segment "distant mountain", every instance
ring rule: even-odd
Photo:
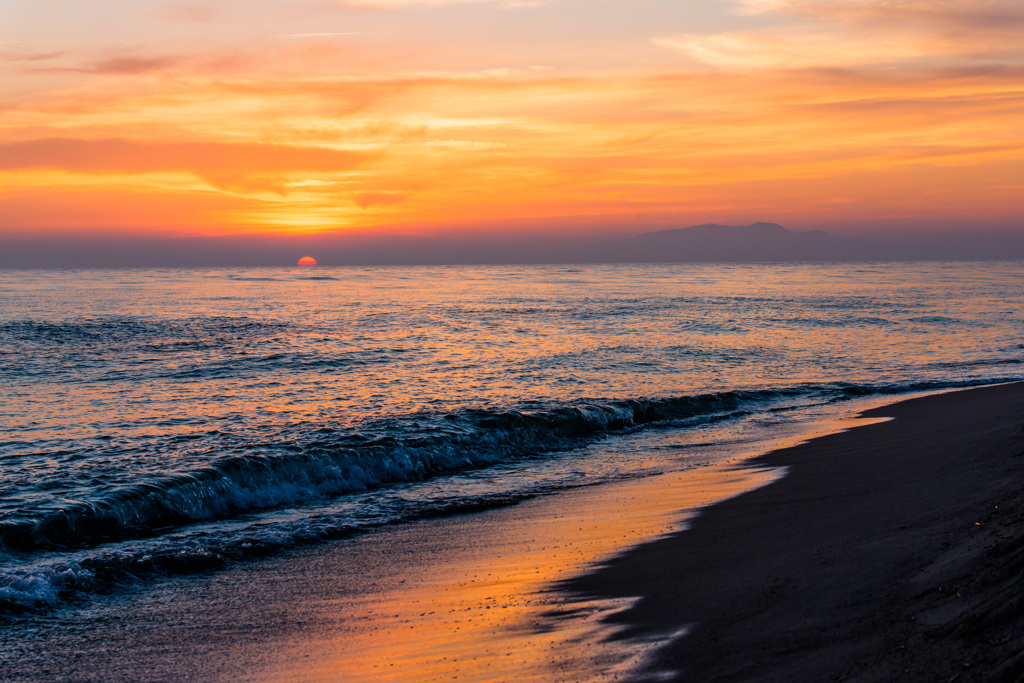
[[[581,251],[582,260],[589,262],[748,262],[771,261],[830,261],[851,260],[870,257],[871,245],[859,241],[837,237],[821,231],[794,232],[774,223],[758,222],[750,225],[737,226],[710,224],[644,233],[635,237],[601,242],[590,245]]]

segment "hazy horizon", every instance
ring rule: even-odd
[[[865,237],[848,237],[840,232],[816,230],[790,230],[794,238],[823,233],[831,239],[827,251],[800,251],[788,243],[772,244],[770,235],[767,242],[752,246],[753,253],[713,239],[682,245],[656,245],[638,252],[621,249],[641,237],[685,233],[689,227],[654,225],[643,228],[622,229],[608,228],[593,231],[535,231],[523,234],[483,231],[473,236],[464,232],[421,234],[364,231],[346,234],[189,236],[161,235],[124,236],[114,235],[9,235],[0,256],[0,268],[227,267],[292,266],[303,256],[313,256],[320,266],[542,264],[561,263],[665,263],[819,261],[980,260],[1024,259],[1024,235],[1014,230],[893,234],[878,232]]]

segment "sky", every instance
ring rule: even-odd
[[[1024,4],[1017,0],[174,0],[6,0],[0,6],[0,242],[55,244],[151,239],[348,236],[420,239],[433,234],[491,240],[553,232],[579,239],[606,238],[676,225],[775,221],[797,230],[822,228],[846,235],[917,235],[1024,230]]]

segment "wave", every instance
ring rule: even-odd
[[[292,326],[286,322],[260,320],[244,316],[234,317],[224,316],[204,317],[200,317],[166,320],[151,320],[122,317],[100,318],[84,318],[60,322],[49,322],[25,320],[0,323],[0,340],[8,342],[20,342],[43,346],[86,344],[94,342],[107,346],[123,342],[155,339],[169,346],[177,344],[184,340],[219,342],[226,336],[237,337],[248,337],[279,332]]]
[[[526,493],[499,493],[436,501],[432,504],[357,521],[336,515],[315,515],[290,522],[272,525],[254,525],[234,533],[201,532],[190,536],[181,534],[127,547],[122,546],[112,550],[102,547],[90,552],[54,560],[43,560],[30,566],[0,571],[0,616],[36,612],[95,595],[109,593],[121,586],[149,578],[196,574],[222,569],[234,564],[270,556],[291,549],[349,537],[383,524],[477,512],[510,505],[546,491],[539,490]]]
[[[289,505],[302,504],[394,483],[423,480],[437,475],[469,470],[571,448],[603,436],[640,427],[729,414],[800,392],[795,390],[738,391],[663,399],[635,399],[557,407],[535,411],[470,410],[448,415],[414,417],[403,424],[378,426],[379,436],[322,430],[291,448],[296,451],[220,456],[203,468],[159,477],[114,491],[98,499],[68,505],[36,519],[0,522],[0,546],[20,552],[47,549],[91,547],[100,543],[151,536],[187,524]]]
[[[472,409],[449,414],[420,414],[368,423],[359,430],[335,430],[328,426],[279,435],[280,443],[257,440],[245,447],[248,453],[217,456],[201,468],[153,477],[134,485],[121,487],[93,500],[72,503],[34,517],[0,522],[0,547],[19,552],[89,547],[108,542],[149,537],[198,522],[234,517],[243,513],[311,503],[392,484],[425,480],[440,475],[462,472],[576,448],[609,435],[653,427],[684,427],[771,410],[791,399],[814,397],[820,402],[971,385],[979,382],[925,382],[910,384],[876,385],[839,384],[752,391],[733,391],[667,398],[645,398],[587,402],[529,410]]]
[[[471,410],[439,415],[417,414],[368,425],[360,432],[322,427],[308,430],[304,439],[285,434],[286,443],[254,443],[250,449],[267,451],[217,457],[203,468],[161,476],[28,518],[0,522],[0,554],[35,564],[0,572],[0,613],[46,608],[80,594],[95,593],[137,578],[204,571],[304,544],[343,537],[368,526],[425,516],[452,514],[512,503],[540,492],[537,488],[483,495],[458,495],[420,507],[334,515],[320,513],[327,502],[351,494],[545,456],[554,451],[568,451],[608,436],[653,428],[685,428],[798,405],[830,403],[864,396],[936,390],[983,383],[967,381],[879,385],[835,384],[752,391],[733,391],[676,397],[592,401],[527,410]],[[304,511],[302,523],[256,520],[244,533],[224,536],[209,531],[210,523],[285,507]]]
[[[137,378],[154,379],[194,379],[207,380],[215,378],[263,373],[269,371],[299,371],[338,370],[392,362],[394,358],[387,351],[374,350],[365,353],[346,356],[332,357],[310,352],[280,352],[240,359],[228,359],[217,361],[207,361],[169,370],[160,370],[144,374],[136,372],[133,376]],[[98,381],[116,381],[124,379],[124,371],[110,372],[98,378]]]
[[[227,349],[251,346],[255,343],[276,342],[297,332],[297,326],[290,322],[259,320],[246,317],[187,317],[170,320],[150,320],[134,318],[83,318],[64,322],[10,321],[0,325],[0,359],[0,372],[7,376],[38,377],[46,379],[61,377],[62,381],[121,380],[126,372],[136,373],[150,364],[153,356],[174,360],[183,354],[203,358],[208,354],[222,354]],[[131,366],[130,370],[109,370],[113,357]]]
[[[1008,365],[1019,365],[1024,364],[1024,360],[1017,358],[993,358],[989,359],[982,359],[954,362],[945,362],[933,364],[934,366],[944,368],[982,367],[988,367]]]

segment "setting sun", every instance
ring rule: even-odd
[[[317,261],[312,257],[306,256],[298,259],[297,265],[302,266],[317,266]]]

